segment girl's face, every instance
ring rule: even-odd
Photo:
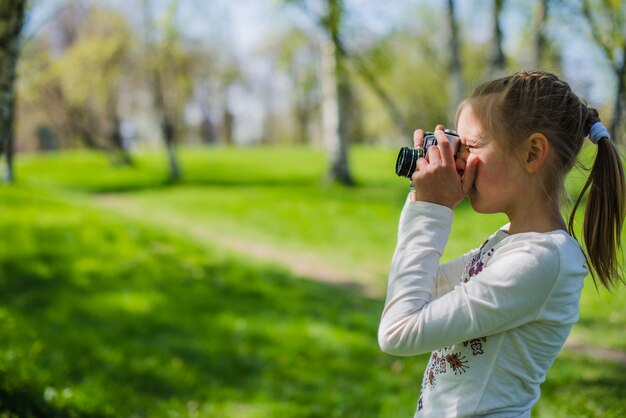
[[[470,155],[479,159],[473,186],[468,195],[474,210],[481,213],[506,213],[510,217],[524,197],[527,177],[518,159],[510,153],[505,151],[499,144],[485,133],[479,121],[474,114],[471,105],[467,104],[463,108],[459,116],[457,130],[462,145],[461,151],[457,160],[457,169],[462,171]]]

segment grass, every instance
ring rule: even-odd
[[[138,167],[112,169],[104,157],[91,154],[78,153],[59,159],[52,155],[43,160],[39,158],[23,160],[24,182],[39,187],[54,187],[92,193],[102,198],[122,197],[125,208],[131,204],[140,219],[157,219],[160,226],[176,225],[176,229],[192,230],[195,225],[202,225],[211,230],[213,236],[238,236],[296,251],[315,253],[354,276],[370,282],[375,281],[382,291],[389,262],[394,248],[399,208],[406,197],[408,182],[395,176],[393,172],[397,151],[363,148],[353,153],[352,164],[360,186],[353,189],[324,185],[322,181],[325,161],[323,153],[302,148],[256,148],[242,149],[212,148],[208,150],[186,150],[181,155],[185,181],[174,187],[166,182],[165,165],[159,166],[157,157],[151,155],[139,160]],[[464,239],[450,243],[446,258],[456,256],[481,243],[485,232],[501,226],[506,220],[500,216],[477,217],[465,203],[457,211],[467,222],[454,224],[455,235],[464,235]],[[73,175],[88,172],[89,176]]]
[[[109,214],[85,209],[30,190],[2,190],[0,234],[12,240],[3,240],[0,249],[0,400],[0,411],[12,411],[17,416],[92,416],[96,417],[145,416],[361,416],[387,408],[396,411],[398,394],[411,378],[398,371],[423,363],[422,359],[394,359],[380,354],[375,343],[375,330],[382,302],[365,298],[347,290],[296,277],[278,268],[252,264],[237,258],[215,256],[211,251]]]
[[[349,189],[324,185],[321,179],[325,164],[322,152],[295,148],[207,149],[182,150],[183,183],[168,184],[161,155],[140,156],[136,168],[112,167],[102,155],[81,152],[19,158],[17,186],[0,188],[0,236],[11,238],[0,241],[0,417],[54,416],[59,417],[242,417],[289,416],[387,417],[412,416],[426,358],[397,358],[379,353],[375,336],[383,299],[363,296],[348,289],[298,277],[279,265],[256,262],[218,247],[221,238],[230,237],[310,255],[381,291],[385,284],[385,271],[393,250],[399,208],[406,194],[406,183],[391,173],[395,151],[361,148],[351,154],[359,187]],[[532,416],[547,417],[624,416],[625,364],[565,350],[550,372]],[[587,285],[583,296],[580,321],[572,335],[585,344],[624,350],[626,315],[624,290],[610,294]],[[466,204],[458,208],[453,233],[446,257],[453,257],[474,246],[505,220],[498,216],[476,216]],[[195,233],[201,227],[206,235]]]

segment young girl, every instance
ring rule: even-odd
[[[439,125],[435,133],[439,144],[428,149],[426,158],[419,159],[412,180],[413,188],[400,216],[398,242],[390,270],[388,292],[379,330],[379,344],[384,352],[404,356],[432,352],[422,383],[415,417],[529,417],[531,408],[539,398],[539,388],[578,317],[580,293],[587,273],[608,288],[622,280],[618,257],[622,225],[624,221],[626,188],[621,160],[596,112],[579,99],[566,83],[551,74],[536,71],[519,73],[478,86],[471,98],[460,104],[456,119],[461,148],[456,160],[451,146]],[[474,210],[481,213],[506,213],[509,223],[486,240],[480,248],[440,266],[439,260],[449,236],[454,207],[467,195]],[[584,251],[573,237],[573,212],[567,225],[559,209],[566,174],[572,167],[587,135],[597,147],[597,156],[583,193],[590,187],[583,227]],[[422,146],[423,130],[414,134],[415,147]]]

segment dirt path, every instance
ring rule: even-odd
[[[564,348],[571,352],[605,360],[621,364],[626,366],[626,352],[621,350],[617,350],[604,347],[594,346],[589,345],[572,338],[569,338],[566,343]]]
[[[150,223],[154,225],[166,225],[174,230],[181,231],[200,243],[219,248],[263,262],[280,265],[295,275],[331,284],[348,288],[365,296],[382,299],[384,295],[380,290],[363,283],[374,283],[375,278],[360,275],[360,280],[330,265],[320,257],[241,238],[218,233],[205,226],[190,222],[166,211],[155,211],[150,214]],[[566,343],[564,349],[571,352],[618,363],[626,366],[626,352],[609,348],[592,345],[570,338]],[[145,215],[140,207],[122,196],[114,195],[103,195],[93,199],[95,204],[136,220],[146,222]]]
[[[150,212],[150,224],[158,226],[167,225],[169,229],[181,232],[191,237],[198,242],[251,258],[262,262],[280,265],[295,275],[332,284],[349,288],[365,296],[380,298],[384,296],[380,290],[364,283],[374,283],[375,278],[369,276],[363,272],[359,273],[359,280],[347,273],[331,265],[321,257],[271,245],[217,232],[206,226],[196,223],[192,224],[187,220],[165,210]],[[114,195],[100,195],[92,200],[97,206],[112,210],[124,216],[140,221],[147,222],[144,212],[141,208],[122,196]]]

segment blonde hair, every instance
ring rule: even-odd
[[[564,180],[566,175],[575,165],[584,141],[594,123],[600,121],[596,110],[587,106],[572,90],[568,84],[553,74],[539,71],[522,71],[509,76],[481,84],[464,104],[469,104],[488,135],[496,140],[508,151],[515,152],[518,144],[534,133],[542,133],[548,140],[554,153],[549,163],[550,174],[545,176],[545,190],[548,197],[564,196]],[[588,188],[589,194],[584,213],[583,238],[588,267],[595,284],[599,280],[608,290],[619,281],[624,281],[618,258],[621,242],[621,234],[625,213],[626,186],[623,166],[617,149],[607,137],[599,141],[596,157],[590,174],[571,212],[568,223],[568,232],[574,237],[574,216]]]

